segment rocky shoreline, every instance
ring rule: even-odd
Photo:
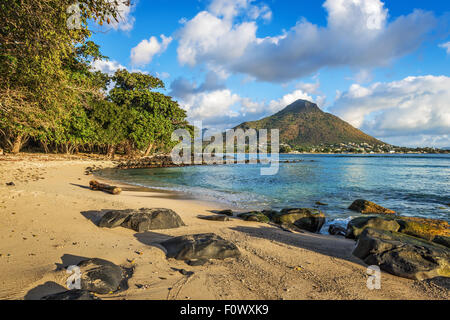
[[[208,163],[204,161],[200,164],[195,164],[194,158],[190,159],[192,164],[177,164],[173,163],[171,156],[167,155],[161,155],[159,156],[147,157],[136,159],[122,161],[115,167],[118,169],[132,169],[155,168],[183,167],[189,166],[200,165],[221,165],[223,164],[214,164]],[[300,163],[306,160],[279,160],[275,162],[282,163]],[[256,161],[257,163],[268,164],[268,161],[258,159]],[[253,163],[248,159],[243,162],[243,164]],[[223,165],[227,164],[227,159],[225,156],[223,159],[224,162]],[[239,163],[233,159],[233,163],[235,164]],[[307,160],[312,162],[315,160]]]
[[[418,299],[441,299],[449,296],[448,281],[448,223],[439,220],[405,217],[383,210],[369,202],[357,200],[360,215],[348,223],[347,229],[331,224],[329,235],[319,234],[327,219],[325,203],[316,204],[322,209],[298,208],[246,212],[227,209],[217,204],[204,204],[182,199],[177,200],[151,191],[141,192],[126,188],[119,194],[89,191],[90,175],[100,169],[114,167],[118,163],[74,161],[70,162],[5,163],[4,181],[15,181],[15,186],[0,185],[4,196],[0,201],[6,212],[1,231],[0,260],[1,281],[0,296],[15,299],[71,300],[150,299],[187,299],[191,298],[238,299]],[[378,292],[366,290],[367,265],[378,265],[383,271],[383,290]],[[74,266],[82,268],[81,289],[69,290],[67,269]],[[37,170],[42,171],[42,179],[26,181],[21,178]]]
[[[400,216],[396,212],[364,199],[357,199],[347,208],[364,215],[350,220],[345,229],[337,225],[331,224],[328,230],[330,235],[341,236],[357,241],[353,255],[370,264],[378,265],[382,270],[398,276],[413,279],[422,280],[437,277],[450,277],[450,227],[448,222],[442,220]],[[288,232],[301,232],[305,231],[319,233],[326,220],[326,215],[318,209],[304,208],[285,208],[280,211],[270,210],[254,211],[235,214],[232,210],[225,210],[217,212],[218,216],[199,216],[198,219],[227,222],[232,217],[252,222],[268,223],[275,225]],[[121,169],[142,168],[153,168],[177,166],[173,164],[169,156],[158,156],[160,157],[145,158],[135,161],[123,162],[116,167]],[[317,205],[326,205],[321,203]]]
[[[364,215],[350,221],[345,232],[335,232],[335,236],[344,236],[357,242],[352,254],[369,265],[378,266],[384,271],[397,276],[420,281],[437,278],[445,278],[450,281],[450,228],[447,222],[440,220],[398,216],[393,211],[369,201],[357,199],[348,208]],[[159,243],[165,250],[168,259],[172,258],[183,261],[189,266],[202,266],[212,260],[237,259],[241,254],[234,242],[228,241],[213,233],[180,236]],[[199,219],[221,222],[226,222],[234,218],[251,222],[270,223],[290,233],[319,232],[326,221],[326,216],[321,210],[305,208],[287,208],[280,211],[271,210],[236,213],[229,209],[214,212],[214,216],[198,216]],[[77,292],[69,291],[43,297],[46,300],[89,300],[100,299],[94,294],[103,294],[119,290],[124,278],[121,268],[108,261],[100,259],[90,259],[77,264],[84,270],[81,289]],[[154,209],[142,208],[138,210],[114,210],[106,212],[101,218],[97,225],[102,228],[112,228],[121,227],[128,228],[140,233],[156,230],[178,228],[186,225],[180,216],[171,209]]]

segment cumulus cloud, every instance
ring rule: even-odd
[[[439,45],[439,47],[445,49],[448,55],[449,53],[450,55],[450,41]]]
[[[226,88],[225,84],[220,76],[216,73],[210,71],[206,75],[204,82],[200,85],[198,85],[193,81],[191,81],[183,77],[179,77],[172,82],[170,88],[171,90],[169,94],[178,98],[185,100],[189,99],[189,96],[205,92],[209,92],[217,90],[221,90]]]
[[[165,35],[161,35],[161,42],[156,37],[152,36],[149,40],[145,39],[140,42],[136,47],[132,48],[131,53],[131,61],[133,65],[137,65],[144,66],[150,63],[155,55],[163,53],[167,49],[168,45],[173,41],[172,37],[166,37]]]
[[[219,80],[215,74],[211,73],[206,78],[204,83],[198,85],[194,82],[183,78],[179,78],[173,81],[171,85],[171,95],[175,96],[179,101],[180,105],[186,110],[190,121],[203,121],[204,127],[222,130],[233,127],[243,122],[257,120],[275,113],[281,110],[288,105],[299,99],[303,99],[316,102],[321,107],[326,97],[310,95],[303,91],[298,89],[278,99],[267,101],[256,101],[246,97],[242,97],[226,88],[224,84]]]
[[[318,94],[319,92],[320,85],[320,81],[317,81],[313,83],[307,83],[301,82],[296,85],[296,89],[297,88],[307,93],[312,94]]]
[[[432,13],[417,10],[406,16],[401,16],[388,23],[388,11],[380,0],[326,0],[323,6],[328,13],[327,27],[321,27],[302,19],[289,30],[278,35],[264,38],[257,37],[257,18],[261,18],[264,7],[252,7],[251,1],[243,0],[214,0],[208,9],[199,13],[192,19],[186,22],[178,33],[178,59],[181,64],[193,66],[204,63],[220,66],[230,72],[242,73],[263,81],[282,82],[308,75],[324,67],[348,66],[359,69],[366,69],[388,64],[394,59],[415,50],[435,24],[435,19]]]
[[[170,78],[170,74],[167,72],[160,72],[162,73],[156,72],[156,76],[161,79],[166,79]]]
[[[330,111],[362,130],[387,142],[400,145],[431,145],[445,147],[450,145],[449,137],[450,127],[450,109],[448,105],[450,98],[450,78],[445,76],[430,76],[408,77],[400,81],[385,83],[378,83],[365,87],[358,84],[352,85],[347,92],[342,93],[337,99]]]
[[[96,60],[91,63],[91,68],[96,71],[100,71],[107,74],[111,76],[119,69],[126,69],[126,67],[122,65],[118,62],[117,61],[101,60]]]
[[[265,20],[270,20],[272,16],[272,13],[270,9],[267,5],[253,5],[254,0],[215,0],[210,3],[209,10],[213,14],[218,17],[222,17],[227,20],[233,19],[233,18],[242,13],[254,20],[261,18]]]
[[[185,99],[180,101],[180,105],[187,111],[189,121],[204,121],[204,124],[209,127],[222,127],[227,125],[229,121],[239,122],[239,113],[232,108],[242,99],[237,94],[233,94],[229,89],[222,89],[209,92],[200,92],[202,93],[188,95]]]

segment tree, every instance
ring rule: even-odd
[[[127,122],[125,130],[126,144],[127,153],[130,155],[136,151],[142,151],[145,157],[150,154],[154,149],[158,148],[162,150],[166,150],[172,146],[171,137],[172,132],[177,129],[186,127],[188,125],[186,121],[186,113],[172,98],[161,93],[152,91],[156,89],[164,89],[164,83],[159,79],[150,75],[139,73],[131,73],[124,69],[116,71],[112,79],[115,84],[114,88],[110,91],[108,100],[125,110]]]
[[[69,0],[7,0],[0,3],[0,133],[6,146],[13,152],[18,152],[26,140],[31,136],[42,136],[40,130],[49,128],[55,123],[53,116],[60,114],[63,110],[72,107],[80,92],[86,89],[78,86],[75,78],[67,71],[66,64],[68,60],[72,59],[78,47],[84,45],[87,39],[91,34],[87,23],[92,19],[101,24],[118,18],[118,0],[88,0],[80,1],[80,24],[78,29],[69,29],[66,24],[70,16],[66,9],[74,2]]]

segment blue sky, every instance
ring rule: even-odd
[[[182,0],[137,0],[131,8],[121,7],[123,19],[118,25],[97,30],[92,39],[101,46],[102,52],[111,60],[95,62],[94,67],[110,73],[121,67],[137,71],[147,72],[162,78],[166,85],[166,93],[173,95],[186,110],[191,121],[202,120],[205,127],[224,129],[248,120],[255,120],[279,111],[288,104],[300,98],[314,101],[325,111],[333,113],[370,134],[395,145],[449,147],[450,140],[450,2],[443,0],[412,1],[398,0],[296,0]]]

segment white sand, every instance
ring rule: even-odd
[[[93,165],[113,166],[111,162],[87,160],[44,161],[38,157],[33,160],[7,161],[16,158],[0,157],[0,299],[36,299],[46,294],[62,291],[67,277],[64,271],[55,271],[58,264],[75,264],[85,257],[106,259],[125,267],[134,267],[134,275],[129,281],[129,290],[100,297],[104,299],[386,299],[449,299],[448,291],[435,286],[382,273],[382,290],[369,290],[366,286],[367,277],[365,264],[350,254],[356,242],[340,237],[306,233],[302,234],[289,233],[270,225],[233,219],[229,222],[215,222],[197,219],[197,215],[209,215],[211,209],[221,209],[222,205],[178,198],[166,193],[126,191],[117,196],[85,189],[92,177],[84,175],[84,168]],[[213,232],[235,243],[243,254],[238,260],[216,261],[204,266],[192,267],[183,262],[165,258],[164,252],[154,243],[172,236]],[[100,210],[111,209],[140,208],[143,207],[158,207],[174,209],[188,226],[180,228],[139,234],[126,228],[102,229],[96,226],[88,217],[98,216]],[[171,268],[182,269],[195,272],[190,278]],[[4,184],[13,180],[17,186],[11,187]],[[135,285],[144,285],[141,290]]]

